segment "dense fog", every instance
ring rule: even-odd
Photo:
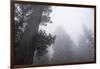
[[[59,7],[53,6],[52,9],[52,13],[50,14],[52,22],[54,23],[50,24],[47,24],[46,28],[45,26],[41,26],[40,25],[39,30],[41,29],[42,30],[46,30],[47,33],[53,33],[51,34],[56,35],[56,39],[52,49],[54,51],[51,56],[53,55],[52,59],[52,63],[57,63],[55,64],[61,63],[78,62],[93,61],[94,59],[94,45],[93,47],[94,43],[94,13],[93,9],[86,8],[72,7]],[[53,51],[48,51],[51,52]]]

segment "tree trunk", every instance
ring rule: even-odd
[[[28,24],[26,28],[24,34],[23,32],[22,40],[18,43],[20,43],[19,47],[20,46],[18,51],[16,52],[16,56],[17,58],[15,62],[17,63],[15,64],[21,64],[21,65],[25,64],[23,65],[28,64],[32,64],[33,62],[33,57],[35,49],[35,44],[33,47],[32,44],[32,40],[36,32],[38,32],[39,25],[41,21],[41,17],[42,11],[38,10],[40,9],[35,9],[35,10],[32,14],[30,19],[28,20]]]

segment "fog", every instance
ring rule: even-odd
[[[41,25],[39,26],[39,30],[45,30],[48,35],[49,33],[53,35],[56,35],[56,39],[54,45],[53,43],[52,47],[47,49],[48,51],[48,57],[47,59],[45,58],[46,61],[48,59],[51,61],[48,63],[56,63],[54,64],[61,63],[77,62],[88,61],[92,61],[94,58],[94,46],[93,48],[94,43],[94,39],[93,35],[94,31],[94,9],[90,8],[70,7],[52,6],[52,13],[50,15],[52,23],[47,23],[47,26],[43,26]]]
[[[83,30],[82,27],[85,26],[91,30],[93,31],[94,24],[93,26],[94,20],[94,12],[92,8],[87,8],[73,7],[63,7],[59,6],[55,7],[57,6],[52,6],[52,13],[50,15],[51,19],[53,23],[51,24],[47,24],[47,26],[46,27],[42,26],[38,27],[41,28],[39,29],[46,30],[47,33],[50,33],[55,34],[55,31],[58,26],[62,26],[70,36],[73,40],[75,43],[76,44],[78,44],[78,36],[82,34]]]

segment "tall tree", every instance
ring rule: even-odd
[[[54,46],[54,54],[53,61],[52,62],[56,64],[61,63],[66,63],[73,62],[75,60],[74,51],[74,50],[76,46],[72,39],[71,38],[71,37],[62,26],[58,26],[55,32],[56,34],[56,38]]]
[[[15,64],[32,64],[33,57],[34,53],[31,53],[35,51],[36,46],[32,44],[34,42],[32,41],[35,35],[38,31],[39,25],[45,25],[45,27],[47,23],[51,23],[50,17],[49,15],[51,11],[51,10],[50,6],[39,5],[25,4],[15,4],[15,33],[16,31],[15,35],[16,33],[15,38],[15,42],[16,46],[15,51]],[[31,48],[32,47],[34,48]]]

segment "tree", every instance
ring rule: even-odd
[[[79,49],[79,60],[84,61],[93,61],[94,57],[94,37],[93,32],[89,27],[89,29],[85,26],[83,26],[83,35],[80,36],[79,41],[79,47],[78,45]]]
[[[39,30],[41,31],[37,32],[37,33],[34,37],[32,41],[33,41],[33,45],[37,47],[35,47],[35,53],[34,51],[35,54],[34,55],[33,64],[46,64],[50,63],[49,59],[51,58],[49,58],[50,54],[47,53],[49,53],[48,48],[50,48],[55,41],[56,36],[54,35],[49,34],[51,33],[48,34],[44,31]],[[47,56],[47,54],[48,54],[48,55]]]
[[[51,21],[49,15],[52,11],[49,6],[38,5],[24,4],[26,5],[22,4],[15,4],[15,19],[14,17],[15,23],[15,29],[16,33],[15,31],[16,37],[15,35],[16,39],[16,43],[17,42],[21,39],[22,35],[25,30],[27,25],[28,25],[30,20],[32,20],[32,18],[30,17],[34,16],[41,16],[37,18],[39,19],[40,18],[39,24],[41,25],[45,25],[46,27],[46,22],[51,23],[53,22]],[[39,10],[36,11],[41,12],[40,15],[39,14],[40,13],[35,12],[37,7]],[[38,15],[37,15],[33,13],[37,13]]]
[[[39,5],[25,4],[15,4],[15,19],[14,17],[15,21],[15,35],[16,33],[15,38],[15,44],[14,53],[15,55],[14,60],[14,64],[32,64],[33,62],[32,63],[34,53],[31,53],[35,51],[36,47],[33,43],[33,41],[32,41],[38,31],[39,25],[45,25],[46,27],[47,23],[51,23],[51,22],[49,14],[51,13],[51,9],[50,6]]]
[[[75,58],[74,54],[74,50],[76,46],[74,42],[73,41],[70,36],[62,26],[58,26],[55,32],[56,34],[56,38],[54,46],[54,56],[52,62],[56,64],[61,63],[65,63],[74,62]]]
[[[35,47],[37,51],[37,55],[40,56],[41,56],[45,53],[47,52],[46,49],[46,47],[47,49],[49,45],[50,47],[52,43],[53,44],[55,41],[56,36],[51,35],[50,33],[48,34],[46,34],[46,32],[41,30],[35,34],[33,40],[32,39],[33,43],[34,46],[34,43],[36,47]]]

